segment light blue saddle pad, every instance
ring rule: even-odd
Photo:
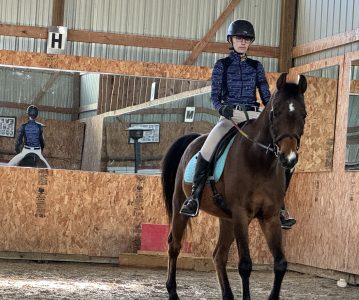
[[[233,143],[234,139],[234,137],[233,137],[228,144],[226,148],[223,153],[217,161],[215,166],[213,178],[215,182],[218,182],[221,176],[223,171],[226,158],[228,154],[229,150]],[[196,153],[191,159],[187,165],[185,170],[184,177],[184,181],[188,183],[193,183],[193,179],[194,175],[195,167],[196,166],[198,153]]]

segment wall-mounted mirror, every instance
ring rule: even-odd
[[[359,60],[352,61],[350,76],[349,106],[348,111],[347,141],[346,147],[346,151],[345,166],[346,170],[357,171],[359,170]]]
[[[300,154],[300,161],[297,170],[302,171],[309,172],[328,171],[332,170],[333,164],[334,139],[335,133],[335,119],[338,89],[339,65],[332,66],[303,73],[306,77],[308,82],[308,87],[305,96],[308,116],[306,122],[305,131],[301,145]]]
[[[152,99],[167,97],[182,92],[194,90],[210,85],[210,81],[187,80],[164,78],[140,77],[121,75],[79,72],[69,72],[60,70],[27,68],[4,66],[0,66],[0,163],[5,166],[15,154],[15,140],[18,128],[28,120],[26,109],[30,104],[35,104],[39,109],[39,115],[37,121],[45,125],[44,130],[45,146],[43,155],[52,167],[58,169],[87,170],[87,165],[83,164],[85,152],[94,156],[85,160],[98,159],[100,165],[101,149],[96,149],[97,153],[89,151],[84,151],[84,147],[91,147],[91,134],[85,124],[87,120],[108,112],[148,102]]]
[[[105,118],[103,128],[103,148],[101,160],[102,160],[102,171],[115,172],[113,173],[134,172],[135,152],[134,142],[129,137],[128,128],[135,126],[145,127],[149,129],[140,140],[140,158],[139,173],[155,174],[159,172],[160,162],[168,147],[179,137],[187,133],[193,132],[204,133],[208,132],[218,120],[219,115],[212,107],[210,99],[210,92],[205,93],[177,99],[167,103],[155,105],[150,105],[149,107],[124,114]]]

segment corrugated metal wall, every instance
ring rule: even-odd
[[[300,45],[348,31],[354,30],[359,27],[359,0],[299,0],[298,3],[297,24],[296,41],[296,46]],[[349,52],[359,50],[359,41],[350,45],[339,47],[335,49],[322,52],[295,59],[295,65],[303,65],[317,60],[340,55]]]
[[[71,29],[108,32],[189,39],[201,39],[231,0],[91,0],[66,0],[65,5],[64,25]],[[244,18],[249,20],[254,24],[257,34],[256,45],[279,46],[280,0],[265,1],[261,0],[242,0],[234,11],[216,34],[213,40],[217,42],[225,42],[227,28],[230,22],[238,18]],[[91,56],[110,59],[133,60],[182,64],[190,53],[186,51],[167,50],[82,43],[71,42],[67,44],[66,54],[73,55]],[[47,26],[51,25],[52,7],[52,0],[0,0],[1,22],[12,24],[40,26]],[[46,41],[26,38],[0,37],[0,42],[2,49],[23,51],[46,52]],[[224,55],[204,53],[199,58],[195,64],[212,67],[215,61]],[[277,59],[268,59],[257,58],[263,62],[266,71],[277,71]]]
[[[201,39],[228,4],[230,0],[81,0],[66,0],[65,5],[64,25],[71,29],[88,30],[161,37],[192,39]],[[352,30],[359,27],[359,0],[299,0],[296,40],[297,45],[309,42],[343,32]],[[260,0],[242,0],[216,34],[213,41],[225,43],[227,27],[231,21],[240,18],[248,19],[254,24],[257,37],[255,43],[259,45],[279,46],[279,32],[281,9],[281,0],[264,1]],[[72,42],[68,42],[66,52],[70,55],[79,55],[113,59],[134,60],[180,64],[184,62],[190,52],[172,50],[117,46]],[[0,0],[0,14],[2,23],[37,26],[51,26],[53,0]],[[46,41],[27,38],[20,38],[0,36],[0,48],[8,50],[46,52]],[[339,55],[345,52],[359,49],[359,42],[351,45],[296,59],[295,65],[307,63],[321,58]],[[195,64],[211,67],[217,59],[225,55],[202,53]],[[266,71],[277,71],[278,59],[258,58],[264,65]],[[32,95],[37,86],[29,86],[28,95]]]
[[[0,0],[0,23],[19,25],[42,26],[46,27],[51,25],[52,15],[52,8],[53,0]],[[1,49],[8,50],[39,52],[46,52],[46,40],[42,40],[29,38],[20,38],[4,36],[0,36],[0,41]]]
[[[33,104],[35,99],[54,73],[55,72],[45,71],[15,68],[11,67],[0,67],[0,101]],[[74,100],[74,79],[72,73],[65,73],[61,72],[56,79],[54,83],[41,98],[38,104],[55,107],[72,108]],[[47,119],[68,120],[72,119],[70,114],[63,114],[41,111],[40,116]],[[0,108],[0,114],[8,116],[17,116],[26,114],[26,109],[4,108]]]
[[[64,25],[70,29],[74,29],[154,36],[190,39],[201,39],[228,4],[230,0],[101,0],[66,0],[65,5],[65,16]],[[339,33],[352,30],[359,27],[359,0],[299,0],[296,39],[296,45],[300,45]],[[225,42],[226,30],[231,20],[239,18],[249,19],[255,25],[257,36],[256,43],[260,45],[279,46],[279,35],[281,0],[264,1],[260,0],[242,0],[213,38],[215,42]],[[184,62],[189,53],[185,51],[180,51],[80,43],[69,42],[67,46],[67,54],[99,57],[103,58],[114,59],[134,60],[180,64]],[[12,24],[39,26],[49,26],[51,22],[53,0],[0,0],[0,10],[1,22]],[[24,38],[2,37],[0,39],[1,48],[10,50],[44,52],[46,48],[46,41]],[[295,66],[320,59],[338,55],[351,51],[359,49],[359,42],[351,45],[296,59]],[[203,53],[195,64],[211,67],[217,59],[224,55]],[[258,59],[263,62],[266,71],[277,71],[277,59]]]
[[[204,36],[211,26],[228,4],[230,0],[220,0],[216,1],[210,0],[121,0],[107,0],[103,1],[95,0],[66,1],[65,24],[68,28],[95,31],[104,31],[118,33],[199,40]],[[238,18],[246,18],[253,23],[257,31],[257,44],[272,46],[279,46],[280,0],[264,1],[258,0],[250,1],[246,0],[240,2],[235,10],[214,37],[213,41],[225,43],[227,28],[230,22]],[[87,55],[111,59],[135,60],[157,62],[182,64],[186,59],[190,52],[172,50],[100,45],[81,43],[69,43],[69,53],[77,55]],[[213,66],[214,62],[223,55],[204,53],[197,60],[196,65]],[[259,58],[264,64],[267,71],[277,71],[277,59],[265,59]],[[269,11],[272,18],[265,18]]]

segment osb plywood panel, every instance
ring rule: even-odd
[[[42,170],[23,168],[4,168],[0,169],[1,187],[1,194],[0,198],[2,219],[0,248],[5,251],[58,253],[116,257],[121,252],[132,252],[139,236],[135,229],[139,220],[134,217],[135,190],[137,181],[136,176],[127,176],[125,181],[123,176],[100,173],[59,170]],[[14,182],[18,182],[15,188]]]
[[[5,251],[57,253],[115,257],[124,252],[135,252],[139,249],[142,223],[167,224],[164,208],[159,176],[120,175],[116,174],[58,170],[45,170],[2,167],[0,171],[0,212],[2,216],[0,250]],[[359,211],[359,173],[351,172],[343,172],[339,177],[331,173],[295,173],[286,201],[288,208],[298,221],[292,230],[284,233],[285,252],[289,262],[355,274],[359,274],[358,256],[359,222],[355,212]],[[211,256],[216,242],[218,220],[201,212],[199,216],[192,220],[192,230],[188,232],[187,240],[192,242],[194,256]],[[272,261],[258,225],[253,221],[250,233],[250,250],[254,263],[267,263]],[[239,260],[234,245],[230,252],[230,261],[235,263]]]
[[[168,224],[161,193],[160,176],[145,176],[59,170],[42,170],[26,168],[10,168],[2,167],[0,171],[0,179],[2,183],[0,190],[0,212],[2,216],[0,251],[36,252],[87,255],[94,256],[115,257],[124,252],[136,253],[140,249],[141,229],[141,223]],[[197,256],[211,256],[217,236],[217,220],[201,212],[199,217],[193,221],[192,231],[188,232],[187,240],[192,242],[193,253]],[[254,262],[264,263],[262,240],[257,238],[258,228],[253,228],[251,232],[257,232],[252,236],[252,257]],[[237,262],[238,258],[236,252],[232,251],[230,260]],[[12,182],[17,182],[16,187]]]
[[[66,121],[46,120],[39,117],[37,121],[45,125],[44,130],[45,148],[43,154],[52,168],[75,169],[80,169],[81,165],[83,143],[84,141],[84,123],[76,121]],[[1,150],[0,155],[0,159],[5,162],[9,161],[12,157],[16,155],[15,148],[16,135],[15,138],[0,137],[0,146]],[[24,123],[27,122],[27,117],[23,116],[16,119],[16,130]]]
[[[186,65],[165,64],[134,61],[127,61],[103,59],[90,57],[80,56],[54,55],[42,53],[22,52],[4,50],[0,50],[0,64],[20,66],[56,69],[65,70],[83,71],[141,76],[161,77],[180,78],[186,79],[207,80],[211,79],[211,69],[207,67],[201,67]]]
[[[333,79],[313,77],[308,76],[307,79],[308,83],[308,87],[305,95],[305,99],[308,116],[307,116],[304,134],[302,138],[301,143],[298,166],[296,167],[297,171],[314,172],[323,171],[332,169],[333,161],[334,134],[335,126],[335,118],[337,98],[338,81]]]
[[[326,269],[341,271],[355,274],[359,274],[359,220],[358,216],[359,206],[359,172],[342,172],[340,173],[301,173],[295,174],[286,199],[287,207],[296,218],[298,222],[291,231],[285,236],[287,258],[291,262]]]

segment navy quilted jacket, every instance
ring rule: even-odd
[[[43,133],[42,125],[34,120],[29,120],[28,122],[21,125],[19,129],[15,148],[18,153],[20,148],[20,147],[24,141],[24,145],[31,147],[39,147],[44,148],[44,144]]]
[[[270,92],[268,83],[265,76],[265,72],[262,64],[258,61],[248,58],[241,61],[240,55],[232,51],[229,56],[231,61],[227,69],[227,82],[228,94],[226,99],[222,99],[222,90],[225,89],[222,85],[224,65],[221,59],[217,61],[213,69],[212,76],[211,100],[217,112],[223,104],[236,105],[243,104],[241,105],[259,106],[256,100],[256,88],[258,88],[261,99],[265,106],[270,100]]]

